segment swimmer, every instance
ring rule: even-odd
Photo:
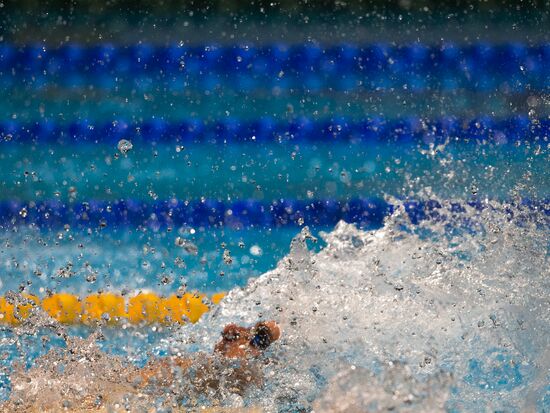
[[[141,369],[129,364],[121,358],[101,352],[95,345],[95,336],[87,339],[71,338],[66,350],[55,349],[38,359],[30,370],[19,372],[11,376],[12,390],[9,400],[0,407],[0,411],[36,412],[65,411],[81,412],[128,411],[155,411],[160,408],[176,411],[184,398],[187,405],[208,395],[208,400],[220,400],[229,393],[242,395],[250,386],[262,386],[262,366],[269,361],[260,357],[265,349],[281,337],[281,329],[275,321],[258,322],[254,327],[246,327],[230,324],[223,329],[221,340],[216,344],[212,355],[198,354],[191,357],[170,356],[151,361]]]
[[[238,372],[243,373],[247,372],[249,366],[246,361],[256,358],[274,342],[280,338],[280,329],[275,321],[258,322],[252,329],[232,324],[227,325],[222,332],[222,339],[215,345],[214,356],[220,356],[228,361],[232,359],[240,361]],[[138,372],[134,382],[140,388],[156,382],[167,384],[174,380],[174,373],[178,371],[185,371],[193,365],[194,361],[188,358],[174,357],[169,357],[153,361]],[[202,369],[201,373],[212,368],[211,362],[209,358],[207,364],[201,364]],[[257,384],[259,377],[252,373],[247,379]],[[234,390],[241,390],[239,387]]]

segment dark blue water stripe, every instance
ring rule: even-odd
[[[550,119],[531,119],[519,116],[502,120],[486,117],[469,120],[449,118],[432,121],[414,117],[397,120],[377,118],[360,121],[353,121],[343,118],[314,121],[303,118],[288,122],[278,122],[271,118],[264,118],[249,122],[243,122],[233,119],[228,119],[207,123],[194,119],[178,122],[166,122],[160,119],[154,119],[141,123],[134,123],[123,120],[105,123],[95,124],[85,120],[66,124],[60,124],[46,120],[28,124],[11,121],[0,122],[0,142],[33,141],[59,143],[101,142],[115,144],[121,139],[191,143],[227,143],[261,141],[278,141],[297,140],[318,142],[340,140],[363,140],[439,142],[448,138],[464,140],[486,140],[498,143],[503,143],[539,139],[547,142],[550,132]]]
[[[339,90],[378,90],[405,89],[414,91],[467,89],[479,91],[500,90],[511,92],[546,90],[550,89],[550,44],[529,47],[523,44],[494,45],[481,43],[465,46],[446,44],[435,46],[416,44],[405,46],[392,46],[384,44],[362,45],[345,44],[340,46],[324,48],[316,44],[218,47],[214,45],[197,47],[178,46],[156,47],[146,44],[118,47],[106,44],[88,47],[70,43],[54,50],[41,45],[19,47],[4,43],[0,47],[0,87],[37,88],[52,86],[79,88],[92,84],[100,88],[110,89],[127,85],[138,90],[149,90],[153,84],[156,90],[161,85],[171,91],[181,91],[190,88],[211,90],[221,85],[244,91],[278,88],[282,90],[293,89],[315,91],[328,88]]]
[[[182,226],[200,227],[265,228],[306,225],[317,226],[332,226],[340,220],[358,224],[363,227],[379,226],[394,207],[380,199],[357,198],[346,201],[330,200],[294,200],[284,199],[268,202],[250,200],[227,203],[215,200],[185,202],[176,200],[162,201],[153,203],[129,200],[111,202],[105,201],[97,201],[81,203],[64,203],[56,201],[29,203],[10,201],[0,202],[0,227],[9,228],[22,225],[34,225],[40,228],[61,228],[67,225],[74,229],[88,229],[115,228],[129,226],[146,228],[156,230],[170,227],[176,229]],[[438,201],[409,201],[404,204],[413,224],[429,216],[434,217],[441,206]],[[536,202],[525,200],[523,204],[543,211],[546,216],[550,215],[550,204],[546,202]],[[454,203],[451,207],[452,212],[462,212],[464,204]],[[469,202],[469,205],[484,209],[483,203]]]

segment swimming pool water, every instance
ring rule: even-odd
[[[548,305],[549,123],[550,46],[538,37],[501,34],[486,42],[483,37],[421,40],[402,42],[384,38],[390,27],[379,38],[353,36],[321,41],[297,35],[312,29],[285,28],[289,40],[273,41],[274,33],[257,33],[256,41],[220,40],[220,32],[196,42],[157,40],[125,42],[121,33],[98,39],[36,42],[31,32],[23,43],[10,35],[0,38],[0,91],[7,97],[0,102],[0,297],[36,296],[38,301],[60,292],[84,299],[90,295],[110,292],[126,299],[151,292],[161,298],[189,292],[200,294],[211,310],[196,323],[112,321],[108,314],[95,346],[141,366],[153,358],[177,353],[211,352],[225,323],[253,324],[259,319],[276,319],[284,329],[282,341],[269,350],[265,384],[242,395],[201,395],[201,404],[241,408],[255,405],[268,412],[465,411],[550,411],[548,360],[550,311]],[[81,351],[63,335],[85,337],[98,329],[83,324],[79,314],[66,326],[41,316],[10,324],[0,310],[0,400],[24,392],[11,383],[17,360],[30,367],[51,348]],[[165,395],[190,408],[188,395]],[[71,367],[75,357],[60,354],[58,364]],[[218,305],[210,301],[213,293],[230,292]],[[58,388],[80,385],[59,381]],[[104,28],[117,26],[106,18]]]

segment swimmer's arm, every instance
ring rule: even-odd
[[[129,376],[129,382],[137,388],[143,388],[151,384],[162,385],[169,385],[173,383],[178,373],[184,373],[193,365],[193,360],[189,358],[179,357],[166,357],[154,360]]]

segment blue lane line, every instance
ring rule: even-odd
[[[158,47],[145,44],[120,47],[105,44],[88,47],[72,44],[52,49],[40,44],[21,47],[4,43],[0,47],[0,87],[41,88],[54,84],[62,87],[79,88],[92,84],[100,88],[110,89],[126,84],[141,90],[162,84],[171,91],[193,88],[211,90],[220,84],[244,91],[266,88],[293,89],[315,91],[328,88],[339,90],[388,90],[395,88],[416,91],[468,89],[478,91],[488,91],[503,87],[510,92],[518,92],[550,89],[550,44],[531,46],[516,43],[499,45],[481,43],[465,46],[450,44],[435,46],[416,44],[405,46],[392,46],[384,44],[359,45],[349,44],[325,48],[315,44],[255,46],[251,45],[222,47],[213,45],[190,47],[177,45]]]
[[[294,200],[284,199],[268,202],[249,200],[241,200],[230,203],[214,200],[188,202],[172,200],[151,203],[134,200],[114,201],[94,201],[79,203],[66,203],[55,201],[28,203],[13,201],[0,201],[0,227],[9,228],[22,225],[34,225],[40,228],[61,228],[67,224],[73,229],[104,228],[114,228],[127,226],[147,228],[155,230],[170,227],[176,229],[181,226],[200,227],[261,228],[270,228],[305,225],[316,226],[333,226],[340,220],[358,224],[363,227],[380,226],[387,215],[393,211],[393,206],[380,199],[372,198],[357,198],[346,201],[330,200]],[[436,201],[410,201],[405,203],[405,207],[413,224],[427,217],[437,217],[440,204]],[[546,201],[535,202],[527,200],[522,203],[530,208],[543,211],[546,216],[550,216],[550,204]],[[453,203],[450,210],[457,213],[464,211],[464,204]],[[467,204],[478,208],[485,208],[484,204],[472,201]]]
[[[550,119],[540,119],[532,120],[527,117],[518,116],[501,120],[485,117],[468,120],[451,117],[432,121],[416,117],[397,120],[377,118],[360,121],[354,121],[343,118],[315,121],[303,118],[288,122],[278,122],[270,117],[248,122],[241,122],[235,119],[229,119],[206,123],[196,119],[185,120],[178,122],[167,122],[160,119],[154,119],[140,123],[121,120],[105,123],[93,123],[85,120],[64,124],[46,120],[30,123],[21,123],[14,121],[0,121],[0,142],[33,141],[60,143],[102,142],[115,143],[121,139],[191,143],[230,143],[239,142],[300,140],[316,142],[340,140],[363,140],[439,142],[448,138],[464,140],[486,140],[498,143],[503,143],[538,139],[547,140],[550,135]]]

